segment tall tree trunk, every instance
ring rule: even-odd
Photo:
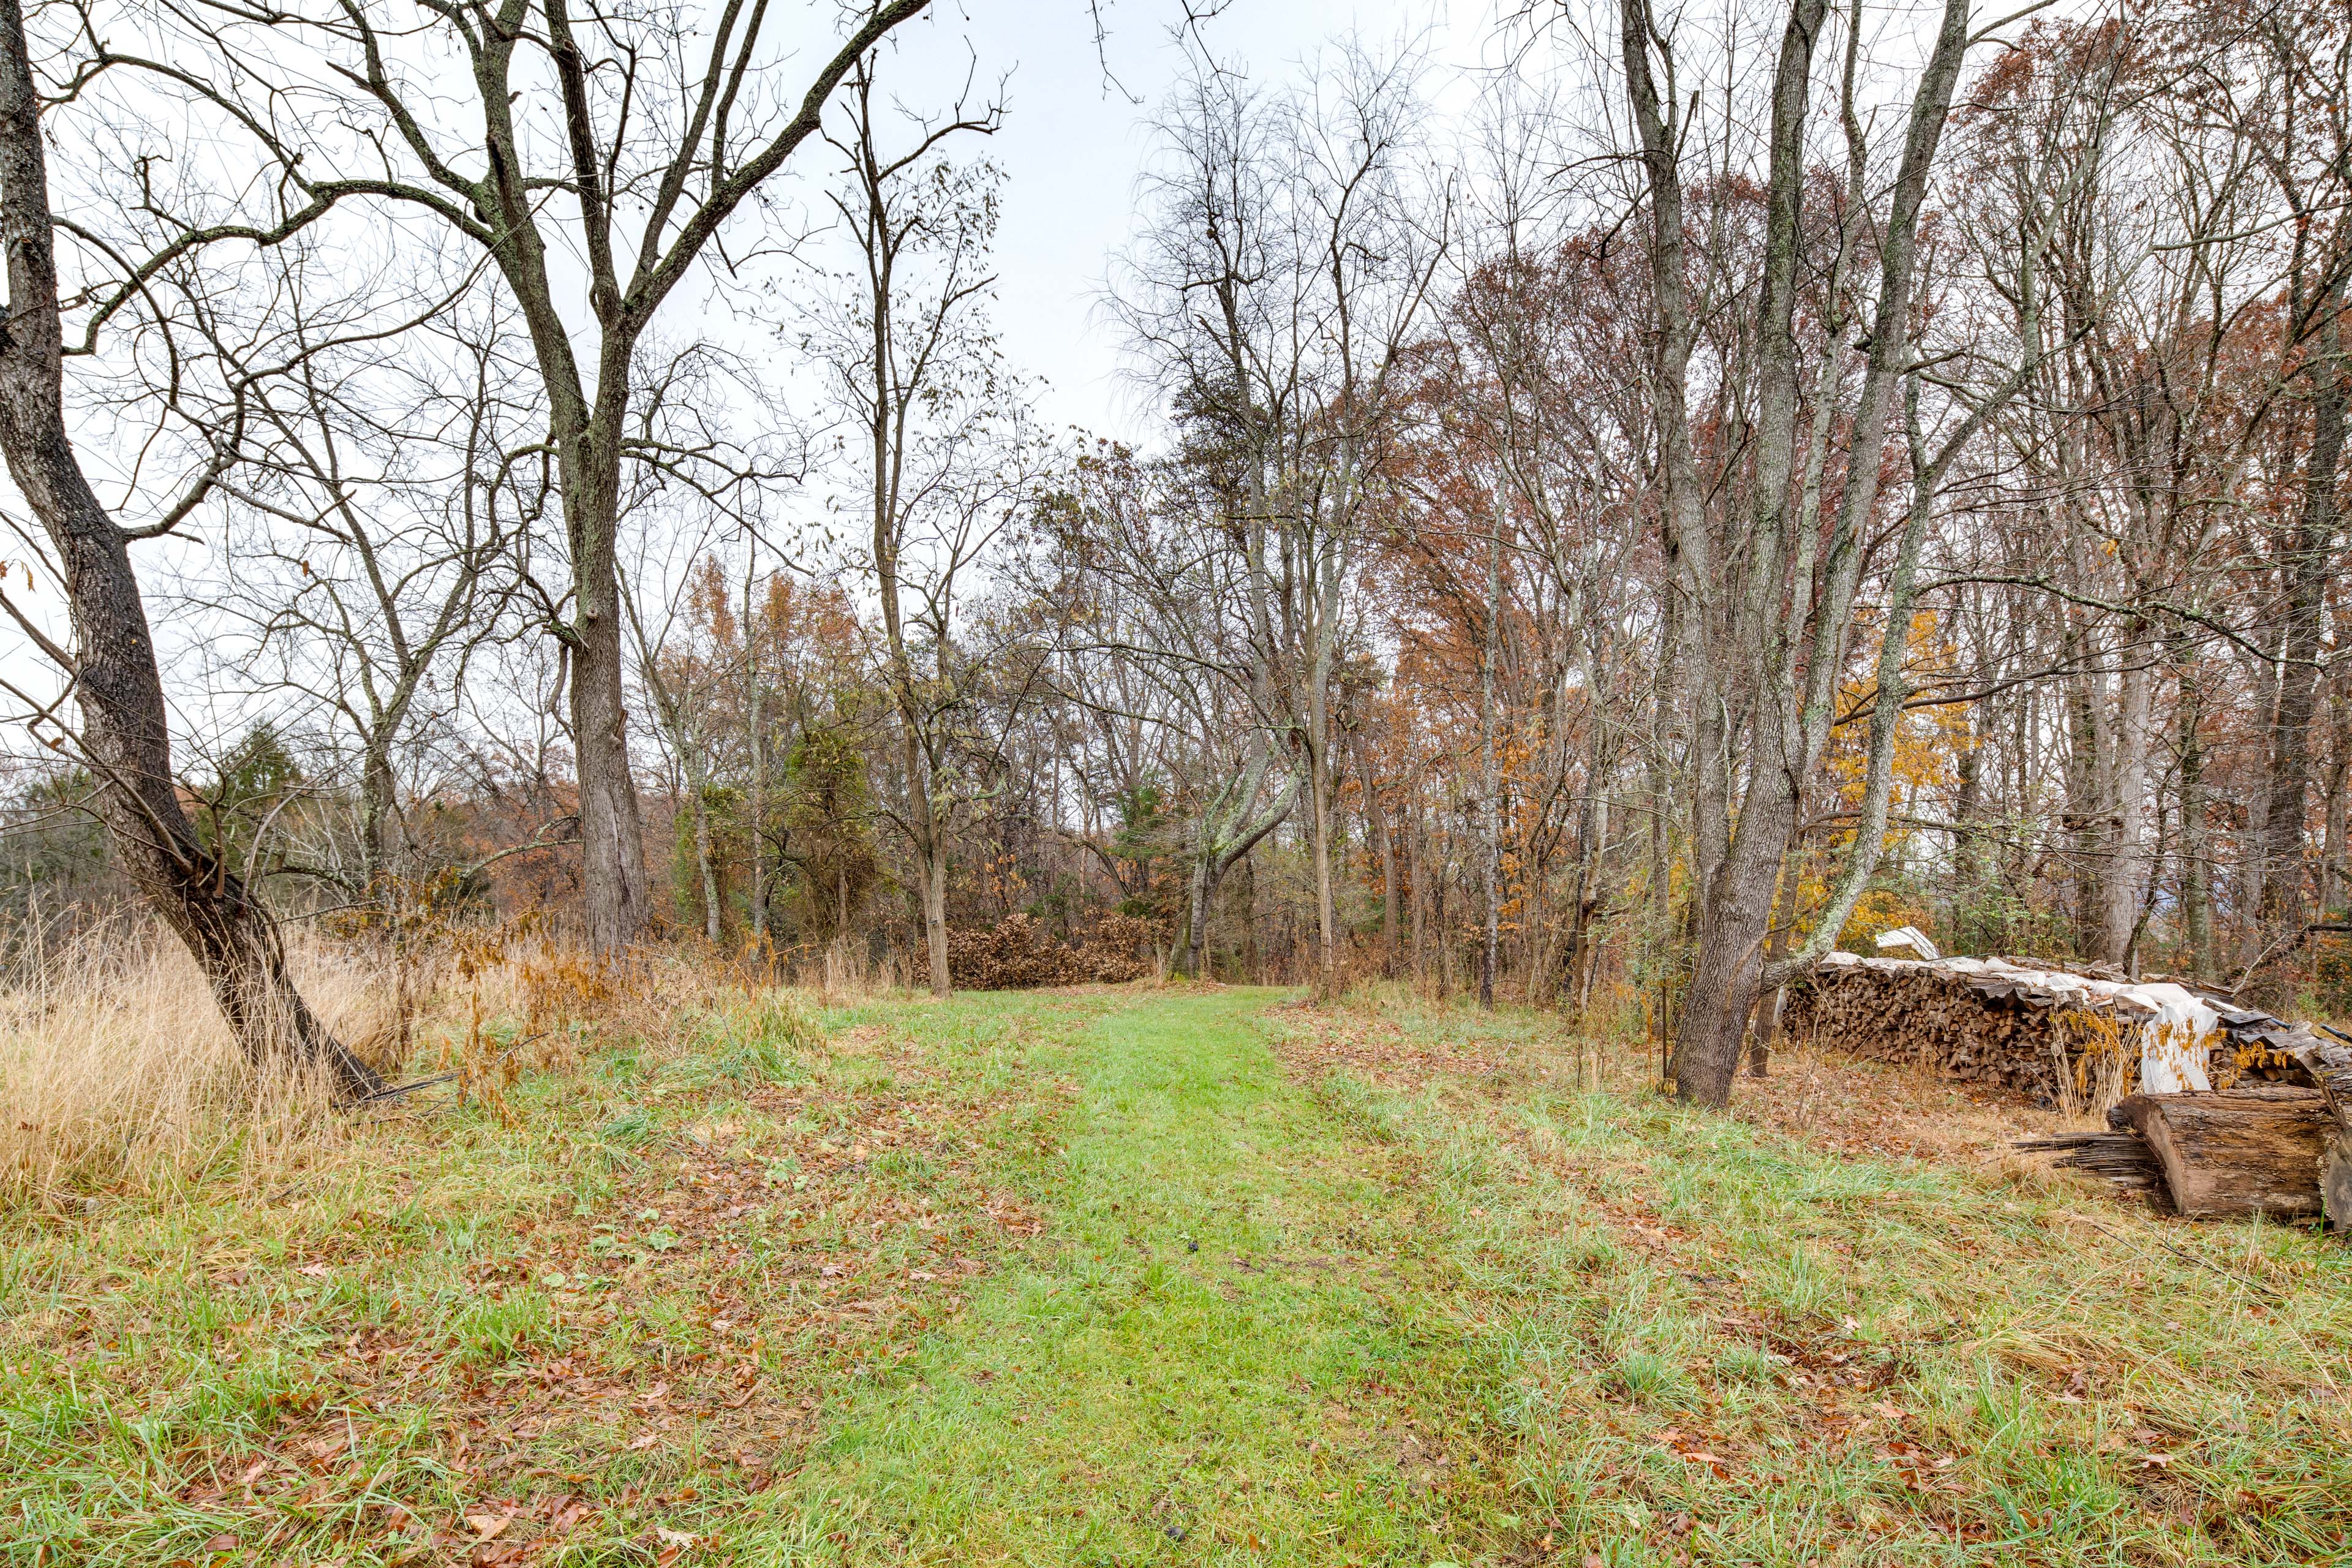
[[[1502,608],[1502,548],[1499,504],[1496,535],[1489,540],[1489,575],[1485,632],[1480,658],[1480,730],[1482,773],[1480,807],[1481,871],[1484,913],[1478,988],[1480,1007],[1493,1011],[1499,936],[1501,821],[1495,668],[1498,651]]]
[[[1759,1080],[1769,1078],[1771,1056],[1780,1035],[1786,986],[1773,985],[1759,991],[1747,1053],[1749,1076]],[[1775,900],[1771,927],[1765,951],[1768,965],[1785,956],[1793,922],[1790,907],[1798,889],[1799,879],[1784,859],[1784,869]],[[1801,842],[1801,809],[1800,805],[1797,840]],[[1798,848],[1798,842],[1791,841],[1791,850]]]
[[[1594,737],[1578,809],[1571,870],[1568,931],[1560,967],[1559,1000],[1566,1004],[1582,994],[1581,978],[1590,931],[1596,853],[1596,831],[1600,817],[1598,761],[1602,726],[1596,721],[1591,725]]]
[[[946,900],[949,866],[943,850],[926,858],[924,864],[924,909],[931,990],[934,996],[944,998],[950,994],[951,988],[947,945]]]
[[[2347,865],[2347,784],[2352,779],[2352,702],[2346,690],[2347,672],[2339,672],[2330,692],[2332,744],[2325,784],[2325,825],[2319,883],[2320,905],[2325,914],[2331,916],[2346,908],[2348,875],[2352,875],[2352,866]]]
[[[1260,942],[1257,920],[1256,883],[1254,857],[1245,856],[1239,861],[1243,888],[1242,899],[1243,938],[1239,952],[1239,979],[1244,983],[1261,983],[1264,979],[1264,952]]]
[[[708,786],[697,782],[689,782],[693,803],[692,835],[704,919],[705,940],[715,948],[722,937],[722,910],[709,816]]]
[[[1755,514],[1747,578],[1729,611],[1729,644],[1700,665],[1699,707],[1694,722],[1694,864],[1700,900],[1700,943],[1675,1039],[1673,1071],[1679,1097],[1714,1105],[1727,1104],[1755,994],[1783,852],[1793,832],[1800,759],[1790,744],[1796,737],[1795,689],[1777,689],[1794,671],[1771,657],[1767,646],[1767,596],[1777,623],[1788,544],[1785,508],[1795,461],[1796,359],[1792,326],[1802,192],[1804,125],[1810,97],[1811,59],[1827,0],[1795,0],[1785,26],[1772,89],[1765,248],[1757,333],[1760,386]],[[1752,733],[1777,752],[1756,758],[1734,835],[1730,818],[1728,683],[1752,681],[1761,699]],[[1654,222],[1668,222],[1658,168],[1677,155],[1664,136],[1656,94],[1647,77],[1648,40],[1635,36],[1628,0],[1625,47],[1628,62],[1643,58],[1635,109],[1650,164]],[[1876,470],[1866,416],[1856,419],[1854,468]],[[1706,566],[1696,562],[1698,605],[1721,603],[1724,595]],[[1676,314],[1687,318],[1676,278]],[[1662,332],[1689,330],[1662,318]],[[1696,515],[1700,505],[1695,493],[1683,502]],[[1874,374],[1865,382],[1865,401],[1878,384]],[[1671,221],[1680,222],[1678,188]],[[1687,423],[1678,413],[1661,426]]]
[[[1417,993],[1425,987],[1427,981],[1426,915],[1429,902],[1426,885],[1425,823],[1416,790],[1415,803],[1408,826],[1407,853],[1407,876],[1409,883],[1409,942],[1411,975]]]
[[[911,694],[902,705],[902,758],[919,879],[929,985],[933,995],[943,999],[951,994],[951,982],[948,961],[945,904],[947,857],[922,749],[913,729]]]
[[[2141,901],[2148,880],[2150,856],[2147,819],[2150,806],[2147,763],[2152,743],[2152,688],[2154,679],[2143,624],[2135,619],[2126,622],[2119,680],[2106,875],[2103,879],[2096,958],[2120,967],[2132,963]]]
[[[0,443],[13,479],[51,541],[67,595],[75,647],[64,651],[82,722],[78,742],[97,782],[98,806],[125,872],[195,959],[239,1047],[255,1065],[312,1064],[330,1072],[341,1094],[353,1098],[381,1089],[381,1079],[313,1015],[288,973],[278,928],[241,879],[201,843],[182,809],[172,768],[167,712],[149,625],[124,534],[106,512],[81,469],[66,432],[62,387],[63,333],[38,100],[33,81],[20,0],[0,0],[0,238],[5,238],[9,313],[0,341]]]
[[[2179,847],[2182,864],[2182,908],[2190,975],[2199,981],[2210,982],[2218,970],[2213,931],[2210,868],[2211,853],[2206,820],[2208,811],[2201,733],[2201,689],[2194,661],[2182,665],[2177,702],[2179,740],[2179,798],[2180,817]]]
[[[1956,761],[1957,782],[1952,843],[1954,872],[1951,930],[1957,946],[1963,952],[1990,949],[1980,910],[1987,878],[1980,817],[1982,811],[1982,763],[1975,706],[1963,709],[1964,731]]]
[[[1387,803],[1380,797],[1368,773],[1365,784],[1367,816],[1378,835],[1382,888],[1382,977],[1391,979],[1397,974],[1399,956],[1400,899],[1394,820]]]
[[[2306,919],[2305,844],[2312,748],[2310,742],[2323,646],[2323,610],[2333,562],[2339,473],[2346,438],[2347,381],[2339,329],[2332,312],[2322,332],[2321,353],[2315,356],[2314,435],[2305,463],[2303,501],[2284,569],[2287,601],[2258,851],[2263,867],[2261,955],[2248,976],[2244,995],[2255,1005],[2285,1012],[2294,1005],[2294,956]]]
[[[1432,879],[1431,923],[1436,943],[1437,993],[1441,998],[1451,996],[1453,990],[1456,942],[1447,919],[1447,890],[1451,881],[1451,859],[1442,841],[1430,847],[1435,851]]]
[[[769,764],[763,722],[763,696],[758,656],[759,626],[753,596],[756,575],[756,553],[747,564],[742,623],[745,652],[746,726],[751,764],[747,806],[748,901],[751,934],[763,960],[769,953],[770,889],[764,847]]]
[[[600,953],[615,954],[640,938],[650,915],[650,888],[645,853],[641,808],[628,745],[623,628],[615,548],[618,521],[618,429],[607,439],[583,432],[564,468],[563,496],[578,614],[569,632],[571,716],[578,779],[585,910],[590,943]],[[608,374],[625,378],[625,370],[608,366]]]
[[[1678,106],[1664,100],[1651,69],[1650,52],[1657,28],[1649,0],[1620,0],[1620,32],[1628,90],[1643,150],[1650,204],[1649,271],[1656,321],[1649,387],[1657,419],[1657,477],[1663,495],[1661,544],[1666,569],[1663,588],[1664,647],[1655,676],[1660,734],[1653,776],[1654,898],[1661,932],[1670,897],[1665,882],[1664,837],[1669,792],[1667,754],[1688,742],[1687,763],[1694,777],[1692,847],[1696,879],[1702,886],[1722,856],[1728,804],[1720,765],[1723,751],[1716,726],[1721,705],[1707,700],[1717,670],[1705,651],[1710,626],[1699,607],[1714,597],[1712,550],[1688,408],[1688,374],[1697,333],[1689,306]],[[1695,732],[1685,727],[1687,706],[1695,706],[1702,721]],[[1685,683],[1695,683],[1690,705],[1684,702]]]
[[[1189,879],[1187,910],[1187,943],[1189,957],[1189,972],[1195,980],[1208,980],[1210,899],[1213,889],[1206,859],[1196,859]]]
[[[1314,992],[1318,1002],[1337,1001],[1340,988],[1340,960],[1331,838],[1333,816],[1328,753],[1328,721],[1327,698],[1320,685],[1310,696],[1309,786],[1312,797],[1312,857],[1318,930],[1317,964]]]
[[[2062,658],[2068,669],[2066,720],[2068,748],[2065,773],[2066,806],[2063,824],[2068,832],[2077,944],[2081,950],[2096,951],[2098,912],[2102,907],[2110,808],[2106,788],[2109,783],[2107,731],[2104,718],[2104,681],[2095,681],[2090,652],[2072,607],[2063,609]]]
[[[392,881],[400,875],[404,857],[405,838],[398,810],[396,779],[391,761],[392,736],[380,731],[370,736],[362,763],[361,785],[364,870],[370,896],[390,900]]]

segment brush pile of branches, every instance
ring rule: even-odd
[[[1100,916],[1072,942],[1060,942],[1030,916],[1015,912],[991,928],[950,930],[948,940],[950,977],[956,987],[982,990],[1003,990],[1136,980],[1153,971],[1153,951],[1163,936],[1156,921],[1116,913]]]

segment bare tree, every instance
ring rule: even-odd
[[[1308,808],[1318,931],[1318,994],[1329,998],[1340,985],[1330,695],[1348,629],[1347,597],[1401,416],[1400,365],[1424,319],[1449,234],[1450,197],[1442,174],[1424,183],[1414,58],[1381,59],[1349,47],[1301,93],[1267,96],[1214,63],[1201,59],[1162,118],[1166,163],[1147,185],[1152,220],[1144,239],[1125,259],[1116,301],[1146,374],[1170,396],[1227,491],[1221,531],[1242,563],[1260,705],[1280,713]]]
[[[1157,733],[1173,809],[1166,831],[1166,848],[1186,868],[1177,937],[1182,963],[1197,977],[1209,975],[1213,910],[1225,876],[1289,818],[1304,779],[1280,742],[1287,724],[1264,647],[1251,637],[1247,577],[1238,554],[1214,542],[1227,523],[1233,480],[1211,455],[1195,449],[1147,464],[1124,448],[1111,447],[1077,458],[1055,504],[1045,507],[1028,592],[1055,628],[1055,695],[1122,736],[1120,789],[1130,795],[1145,782],[1138,752],[1143,732]]]
[[[904,800],[899,825],[916,857],[930,989],[948,994],[947,904],[951,822],[972,781],[959,776],[959,749],[967,706],[987,669],[961,641],[966,630],[959,612],[980,560],[1014,520],[1028,493],[1033,461],[1020,384],[1002,363],[985,310],[996,282],[988,264],[998,216],[999,173],[986,163],[957,164],[945,151],[957,137],[988,135],[1000,121],[997,110],[957,108],[935,122],[908,119],[903,147],[888,148],[874,68],[863,60],[851,68],[843,120],[826,137],[842,159],[842,177],[831,197],[855,259],[802,335],[802,348],[824,367],[830,395],[856,441],[844,461],[861,490],[862,558],[880,606],[886,684],[897,716]]]
[[[268,171],[254,183],[283,194],[278,212],[236,232],[271,242],[346,204],[362,203],[443,226],[481,247],[512,296],[533,349],[549,422],[572,582],[547,629],[566,645],[590,939],[603,951],[626,946],[644,928],[649,895],[640,810],[630,764],[616,553],[628,466],[640,454],[632,416],[633,363],[665,308],[743,209],[818,131],[832,92],[884,38],[927,10],[929,0],[882,0],[843,7],[846,27],[794,92],[778,88],[783,25],[768,5],[727,4],[693,44],[664,10],[593,10],[579,16],[562,0],[429,8],[398,27],[362,5],[327,3],[257,11],[174,5],[145,16],[78,0],[95,69],[135,69],[206,109],[247,142]],[[215,233],[191,218],[122,287]],[[585,319],[566,310],[575,292],[585,292]],[[560,129],[546,140],[526,129],[541,122]],[[111,41],[141,37],[145,54]]]
[[[400,884],[419,875],[402,773],[416,774],[431,735],[452,717],[472,658],[488,639],[510,635],[518,542],[544,511],[542,420],[512,354],[519,345],[494,307],[471,300],[473,279],[458,277],[450,294],[425,288],[413,311],[386,314],[374,298],[340,299],[321,276],[339,266],[299,239],[262,257],[272,280],[258,332],[240,331],[210,305],[199,279],[184,279],[188,310],[225,399],[242,402],[242,461],[217,487],[227,513],[222,580],[199,582],[186,597],[190,614],[226,616],[212,650],[245,687],[319,706],[356,752],[359,852],[345,891],[399,908]],[[225,427],[236,414],[228,406],[187,411],[198,427]],[[185,365],[156,395],[185,405],[194,378]]]
[[[173,768],[168,716],[153,643],[129,550],[136,534],[113,520],[89,484],[67,434],[63,377],[65,338],[41,112],[19,0],[0,0],[0,229],[6,237],[7,331],[0,345],[0,454],[47,539],[53,570],[64,585],[74,632],[70,649],[55,643],[12,605],[10,614],[67,675],[82,720],[70,740],[97,779],[97,805],[132,881],[197,960],[239,1045],[257,1065],[290,1057],[325,1068],[346,1097],[380,1089],[378,1075],[325,1027],[291,983],[277,926],[244,879],[197,837],[183,809]],[[235,445],[225,439],[216,457],[142,534],[167,531],[204,501],[220,480]],[[52,704],[43,706],[39,720],[64,732]]]

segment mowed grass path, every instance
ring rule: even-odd
[[[2352,1563],[2352,1247],[2303,1228],[2163,1223],[2074,1184],[1791,1135],[1662,1100],[1632,1053],[1596,1064],[1546,1015],[1435,1007],[1393,993],[1316,1011],[1276,991],[1137,989],[868,1001],[809,1016],[773,995],[700,1002],[652,1039],[611,1039],[582,1063],[527,1077],[506,1104],[452,1106],[353,1134],[297,1173],[225,1173],[185,1194],[7,1217],[0,1261],[0,1565],[394,1565],[1379,1564],[1390,1568],[2202,1564]],[[1822,1063],[1823,1082],[1895,1094],[1900,1075]]]
[[[1430,1561],[1462,1527],[1436,1485],[1457,1465],[1450,1416],[1406,1396],[1445,1360],[1448,1331],[1414,1280],[1423,1273],[1426,1215],[1407,1159],[1286,1077],[1267,1048],[1259,1017],[1276,994],[1238,992],[1153,997],[1103,1017],[1069,1053],[1080,1092],[1046,1191],[1053,1223],[1028,1259],[989,1280],[962,1318],[900,1369],[900,1381],[848,1409],[791,1486],[815,1537],[902,1548],[919,1560],[1035,1563]]]
[[[1401,997],[1318,1014],[1260,992],[1156,997],[1104,1016],[1069,1049],[1080,1089],[1045,1196],[1055,1222],[1023,1267],[1000,1275],[967,1315],[842,1416],[780,1500],[850,1561],[1634,1565],[2343,1563],[2352,1556],[2352,1265],[2343,1242],[2303,1228],[2161,1222],[2078,1185],[1915,1160],[1860,1158],[1665,1102],[1635,1081],[1580,1092],[1578,1052],[1546,1018],[1427,1007]]]

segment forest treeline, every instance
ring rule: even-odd
[[[62,679],[9,683],[24,723],[4,859],[18,932],[140,897],[196,952],[242,1038],[336,1052],[284,974],[283,921],[394,943],[530,915],[604,953],[672,938],[791,971],[857,969],[944,991],[1055,942],[1113,965],[1340,989],[1381,975],[1650,1029],[1685,1095],[1720,1104],[1781,989],[1834,944],[1914,924],[1947,946],[2186,975],[2283,1011],[2347,987],[2352,690],[2342,537],[2352,208],[2352,17],[2326,1],[2127,0],[2063,13],[1808,1],[1661,13],[1645,1],[1505,8],[1474,108],[1441,119],[1430,61],[1353,41],[1269,76],[1218,55],[1214,16],[1194,15],[1097,310],[1153,435],[1129,442],[1049,427],[994,326],[1003,106],[980,85],[932,99],[903,52],[952,25],[920,1],[767,11],[293,4],[278,11],[0,0],[0,215],[11,237],[0,416],[24,552],[5,586],[15,626]],[[1006,970],[1067,978],[1070,954]]]

